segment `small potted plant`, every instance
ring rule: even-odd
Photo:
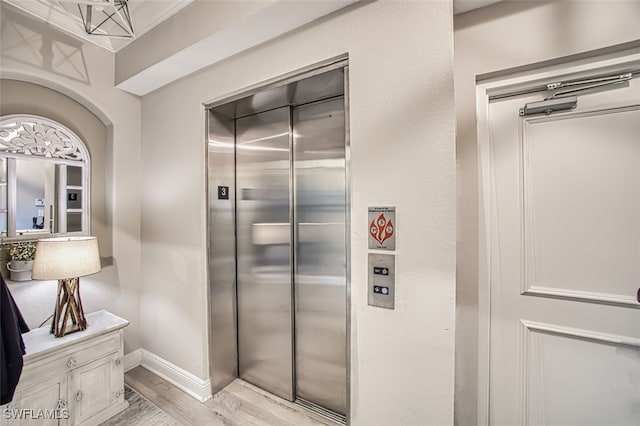
[[[31,273],[33,266],[33,261],[35,257],[36,246],[36,242],[18,242],[14,243],[9,243],[4,245],[5,250],[11,260],[7,264],[7,268],[10,273],[10,279],[13,281],[22,281],[31,280]]]

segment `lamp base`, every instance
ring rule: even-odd
[[[61,337],[65,335],[76,331],[85,330],[87,325],[82,306],[79,289],[79,278],[72,278],[68,279],[62,279],[58,280],[58,289],[55,310],[51,328],[51,332],[57,337]]]

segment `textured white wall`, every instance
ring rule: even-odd
[[[371,2],[352,7],[153,92],[143,98],[143,152],[142,255],[143,280],[142,307],[143,347],[201,378],[207,379],[206,253],[205,180],[205,138],[203,102],[335,56],[348,53],[350,65],[350,93],[352,192],[352,425],[451,424],[453,420],[453,394],[455,259],[455,183],[452,30],[452,2],[444,0],[423,2]],[[392,205],[398,207],[397,298],[394,312],[366,306],[367,206]]]
[[[140,128],[141,104],[139,99],[114,88],[114,55],[93,45],[85,44],[21,13],[3,2],[0,6],[2,19],[0,25],[0,77],[36,83],[62,93],[80,103],[99,118],[106,126],[108,146],[105,155],[105,189],[108,208],[106,222],[111,224],[113,266],[106,266],[101,273],[82,279],[83,304],[87,312],[104,308],[130,320],[131,324],[125,331],[125,352],[140,348],[139,305],[140,263]],[[52,313],[55,296],[55,282],[35,282],[10,285],[20,306],[25,312],[31,325],[37,325]],[[64,106],[60,105],[62,115]]]
[[[457,257],[456,366],[456,424],[463,426],[476,424],[478,324],[478,210],[475,94],[476,76],[547,61],[557,62],[568,56],[640,40],[640,1],[583,1],[507,1],[460,15],[455,16],[455,75],[457,126],[458,200],[457,227],[458,234]]]

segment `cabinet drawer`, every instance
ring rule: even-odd
[[[21,383],[25,383],[29,382],[33,379],[40,379],[68,371],[93,361],[108,354],[121,350],[121,335],[119,332],[110,334],[88,342],[83,342],[70,346],[50,357],[42,359],[33,360],[25,363],[21,378]]]

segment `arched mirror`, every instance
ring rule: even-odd
[[[43,117],[28,115],[10,115],[0,117],[0,235],[3,241],[34,240],[44,236],[75,235],[89,234],[90,157],[86,146],[76,134],[61,124]]]

